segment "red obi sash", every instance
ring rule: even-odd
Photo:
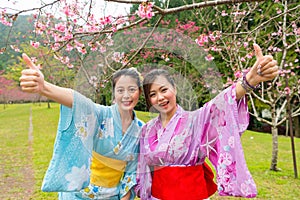
[[[185,199],[192,200],[198,200],[205,199],[209,197],[215,193],[217,189],[217,185],[213,181],[214,174],[208,165],[205,162],[203,165],[189,166],[181,166],[161,167],[155,166],[152,178],[152,196],[159,199],[164,200],[181,200]]]

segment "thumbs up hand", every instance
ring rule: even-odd
[[[20,84],[21,88],[24,92],[35,93],[42,93],[44,86],[44,76],[40,70],[39,69],[26,54],[22,54],[23,60],[24,60],[26,64],[28,69],[22,70],[21,74],[22,74],[19,80],[20,80]]]
[[[260,83],[262,82],[271,80],[275,78],[279,73],[278,67],[277,65],[277,61],[273,59],[274,58],[270,55],[266,55],[264,56],[260,47],[256,44],[253,45],[255,52],[256,58],[256,62],[247,74],[246,77],[247,80],[250,85],[255,86]]]

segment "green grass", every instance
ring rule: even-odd
[[[0,199],[21,199],[17,197],[26,195],[27,199],[44,199],[46,200],[57,199],[57,193],[45,193],[40,190],[42,180],[51,158],[59,115],[59,105],[51,102],[51,109],[48,109],[46,104],[25,104],[9,105],[6,109],[0,108],[0,159],[1,163],[0,168],[0,185],[3,192],[0,193]],[[279,137],[279,144],[278,167],[283,170],[279,172],[274,172],[269,170],[271,160],[272,148],[272,139],[271,135],[248,131],[242,136],[243,146],[248,167],[257,185],[258,191],[258,195],[257,199],[299,199],[300,195],[300,179],[295,179],[294,176],[290,138],[282,136]],[[32,109],[33,133],[33,143],[28,142],[29,118],[30,109]],[[300,163],[299,157],[300,153],[300,139],[295,137],[295,140],[298,169],[298,175]],[[146,112],[137,112],[138,117],[146,122],[154,116]],[[215,195],[210,199],[241,199],[230,197],[219,197]],[[26,188],[23,184],[27,184]]]

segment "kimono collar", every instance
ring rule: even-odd
[[[168,124],[170,124],[173,120],[181,118],[183,114],[184,110],[181,106],[177,104],[176,107],[177,105],[177,109],[176,111],[170,120]],[[155,123],[156,124],[160,124],[162,127],[161,116],[160,114],[157,118],[157,119]]]
[[[122,125],[121,116],[119,110],[118,104],[114,104],[110,107],[112,107],[112,115],[115,125],[122,130]],[[134,110],[133,113],[133,119],[131,123],[131,124],[133,123],[137,123],[137,118]]]

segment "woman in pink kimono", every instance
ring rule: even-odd
[[[142,137],[140,143],[140,154],[139,159],[136,191],[142,200],[154,199],[171,200],[197,200],[209,198],[217,190],[220,195],[227,196],[255,197],[257,192],[255,184],[246,165],[243,153],[240,136],[247,129],[249,118],[245,93],[250,91],[261,82],[271,80],[278,75],[277,62],[270,56],[263,56],[260,47],[255,43],[254,47],[257,59],[256,63],[243,78],[225,90],[198,110],[192,111],[184,111],[176,102],[176,88],[173,80],[166,70],[159,69],[153,70],[144,77],[144,90],[147,106],[159,112],[159,116],[148,122],[142,129]],[[217,186],[213,181],[213,173],[205,163],[206,157],[210,160],[216,171]]]

